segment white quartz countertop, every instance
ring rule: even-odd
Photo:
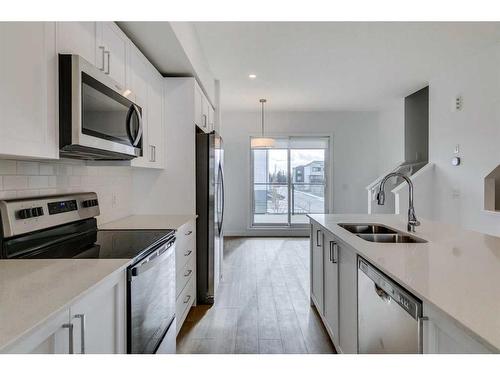
[[[454,319],[472,333],[481,341],[495,349],[500,351],[500,237],[480,233],[441,223],[423,220],[413,235],[429,241],[425,243],[377,243],[366,241],[340,227],[337,223],[380,223],[406,233],[406,217],[395,215],[340,215],[308,215],[311,219],[319,224],[356,250],[362,256],[424,301],[433,305]]]
[[[30,260],[16,259],[14,260],[0,260],[0,350],[22,338],[31,331],[41,325],[51,317],[69,306],[88,291],[112,275],[123,270],[131,260],[125,259],[39,259]]]
[[[183,225],[189,221],[196,219],[197,215],[133,215],[101,225],[98,229],[111,230],[154,230],[171,229],[178,230]]]

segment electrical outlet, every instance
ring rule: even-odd
[[[454,111],[461,111],[463,107],[463,100],[461,96],[459,95],[455,97],[454,102],[454,107],[453,105]]]

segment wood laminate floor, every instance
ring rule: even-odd
[[[186,354],[205,353],[262,353],[335,353],[334,349],[317,313],[309,304],[309,238],[225,238],[224,271],[215,305],[211,307],[205,306],[197,306],[192,308],[177,338],[177,352]]]

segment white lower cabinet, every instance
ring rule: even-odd
[[[324,310],[323,301],[324,296],[323,291],[324,282],[323,277],[323,261],[324,253],[323,243],[324,239],[323,235],[323,231],[320,226],[316,224],[311,224],[311,252],[310,257],[311,279],[310,278],[311,286],[310,295],[311,301],[316,307],[319,313],[322,314]]]
[[[69,307],[61,311],[16,343],[6,349],[4,353],[37,354],[126,354],[126,279],[125,270],[113,276],[91,290]]]
[[[471,354],[492,353],[492,350],[481,343],[469,334],[461,327],[455,323],[443,313],[434,307],[424,303],[424,315],[427,319],[422,322],[423,328],[423,354]]]
[[[324,285],[324,319],[326,327],[334,343],[337,344],[339,339],[339,269],[338,264],[339,258],[338,243],[334,237],[334,236],[329,233],[325,233],[323,251],[324,255],[323,259]]]
[[[70,321],[73,325],[74,345],[74,354],[98,354],[102,353],[111,354],[115,354],[126,353],[126,281],[125,274],[121,273],[119,276],[103,283],[84,297],[79,300],[70,307]]]

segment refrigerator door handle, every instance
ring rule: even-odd
[[[219,173],[221,181],[221,216],[219,228],[219,234],[223,233],[222,232],[223,220],[224,220],[225,198],[224,177],[222,167],[220,163],[219,164]]]

